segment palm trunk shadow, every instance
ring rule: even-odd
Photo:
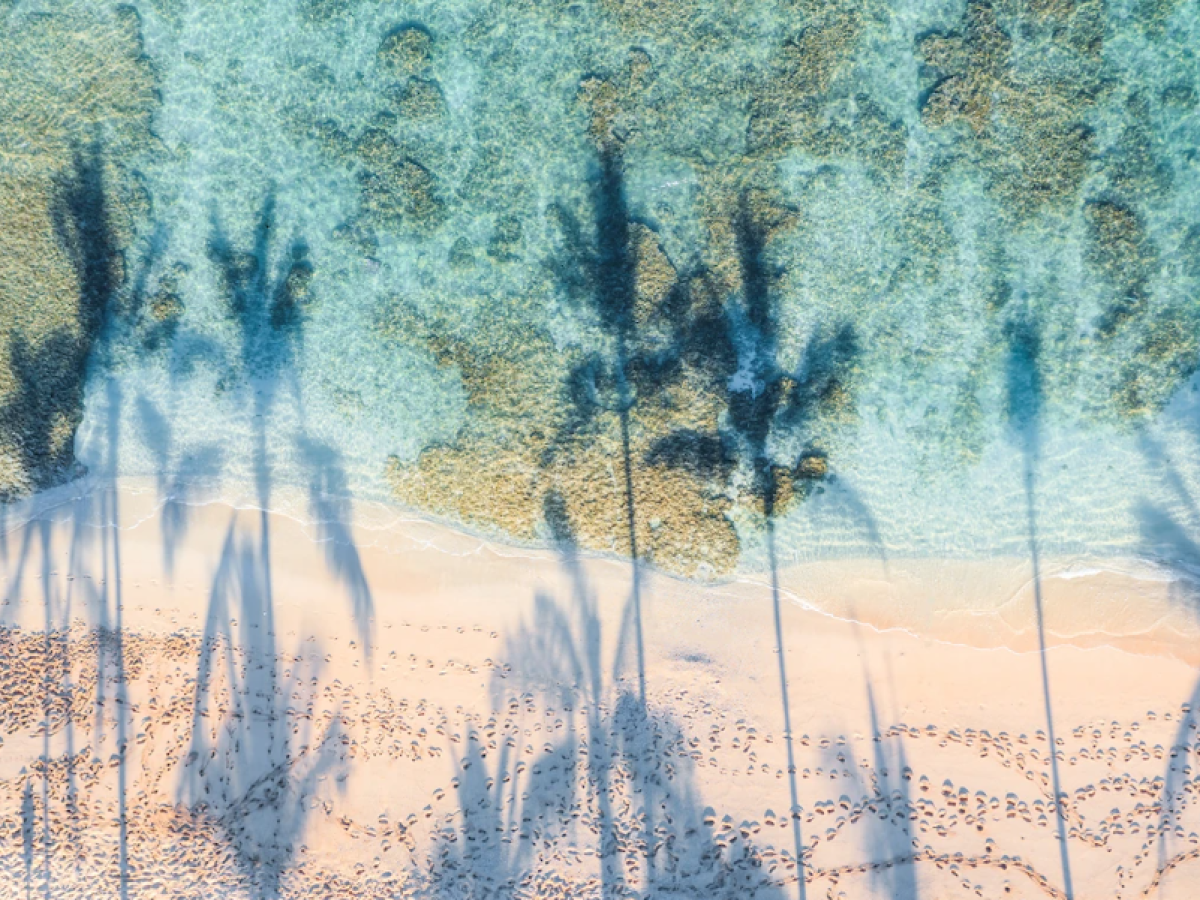
[[[596,227],[596,253],[593,276],[595,294],[593,302],[602,326],[614,339],[613,379],[615,383],[623,468],[623,493],[626,533],[631,563],[631,602],[633,609],[639,699],[644,703],[646,694],[645,650],[642,626],[641,551],[638,540],[633,451],[631,445],[631,412],[636,401],[630,370],[632,348],[637,339],[634,311],[636,284],[635,264],[630,234],[630,217],[625,194],[623,159],[618,149],[609,146],[601,152],[599,172],[593,187]]]
[[[1039,432],[1043,401],[1039,365],[1039,340],[1036,321],[1026,315],[1008,328],[1009,349],[1007,379],[1008,412],[1021,444],[1028,544],[1031,567],[1042,694],[1046,722],[1057,838],[1064,892],[1068,900],[1072,900],[1074,894],[1067,827],[1066,794],[1062,791],[1052,700],[1038,536],[1036,497],[1036,464],[1039,454]]]
[[[805,858],[804,842],[801,826],[801,810],[799,799],[793,734],[788,686],[786,651],[782,621],[781,598],[776,551],[776,538],[773,516],[767,518],[767,535],[769,562],[771,573],[771,592],[776,654],[778,658],[778,672],[782,706],[790,805],[789,813],[792,824],[792,837],[795,855],[799,869],[798,894],[802,900],[806,897]]]
[[[36,825],[36,811],[33,796],[33,779],[27,779],[22,794],[21,819],[21,826],[26,900],[32,900],[32,890],[34,855],[34,832]]]
[[[117,768],[118,789],[120,900],[127,900],[129,892],[128,762],[128,719],[131,715],[126,674],[124,636],[124,613],[122,571],[120,513],[117,480],[118,465],[120,390],[115,381],[110,381],[107,392],[108,413],[109,481],[105,494],[109,507],[106,520],[115,526],[106,530],[111,536],[114,613],[114,666],[116,671],[117,745],[119,760]]]
[[[872,843],[873,847],[883,846],[887,851],[886,862],[893,864],[873,871],[872,879],[883,879],[889,900],[919,900],[920,893],[914,868],[918,857],[916,842],[913,838],[909,818],[913,810],[910,787],[911,771],[907,771],[907,759],[902,738],[897,744],[894,757],[890,759],[884,742],[889,739],[882,728],[874,682],[865,645],[862,639],[856,613],[852,605],[848,617],[854,623],[854,635],[862,661],[862,670],[867,702],[870,737],[874,746],[873,790],[882,807],[888,811],[887,824]],[[894,797],[898,792],[901,820],[899,840],[895,832],[897,812],[893,811]],[[897,706],[893,695],[892,706]]]
[[[53,582],[51,570],[52,533],[50,523],[41,522],[38,529],[41,540],[44,627],[43,644],[44,662],[42,692],[43,740],[41,795],[44,897],[49,900],[52,891],[51,856],[53,837],[51,822],[50,763],[50,736],[52,729],[50,725],[54,713],[52,701],[55,691],[51,678],[52,671],[50,662],[53,657]]]

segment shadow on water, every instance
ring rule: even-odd
[[[532,617],[510,639],[506,657],[520,661],[516,670],[493,679],[494,721],[467,727],[467,750],[455,761],[465,770],[457,785],[461,821],[447,840],[440,866],[431,874],[442,896],[510,897],[538,887],[539,871],[561,871],[561,864],[597,858],[600,896],[612,899],[636,890],[647,896],[782,897],[752,840],[714,831],[715,818],[700,807],[685,735],[665,713],[653,710],[620,679],[625,628],[607,650],[598,598],[581,565],[568,511],[562,498],[552,493],[545,497],[545,510],[568,586],[565,599],[543,592],[536,597]],[[523,757],[518,751],[522,722],[560,716],[540,750],[528,746]],[[558,867],[541,865],[550,852],[558,856]],[[545,718],[533,697],[540,696],[547,708]],[[793,865],[790,879],[800,878]]]
[[[1040,341],[1037,322],[1029,312],[1010,322],[1007,331],[1008,350],[1006,372],[1006,393],[1010,426],[1021,448],[1023,459],[1023,483],[1026,502],[1026,517],[1033,589],[1043,701],[1046,718],[1055,818],[1064,892],[1068,900],[1074,896],[1067,831],[1067,796],[1061,787],[1058,746],[1052,708],[1052,695],[1046,643],[1043,599],[1038,539],[1036,492],[1036,469],[1040,454],[1040,436],[1043,401],[1040,367]]]
[[[615,413],[619,422],[626,539],[632,568],[630,603],[635,642],[639,697],[645,700],[645,660],[642,627],[642,552],[638,540],[634,461],[630,438],[630,414],[639,397],[635,383],[645,366],[645,355],[639,343],[635,313],[636,291],[636,264],[631,236],[631,223],[624,187],[624,160],[618,148],[608,147],[601,151],[597,170],[593,174],[591,187],[595,237],[590,243],[579,224],[568,214],[559,210],[568,252],[567,259],[554,265],[555,275],[568,294],[584,298],[611,344],[607,351],[593,352],[570,372],[566,389],[571,405],[569,419],[552,444],[549,454],[589,427],[602,408]]]

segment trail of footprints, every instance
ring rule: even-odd
[[[123,872],[135,896],[208,897],[216,886],[252,898],[268,886],[281,896],[426,897],[442,896],[595,897],[654,887],[718,897],[779,896],[803,876],[813,896],[854,898],[856,879],[895,880],[913,867],[934,869],[968,896],[1062,897],[1056,877],[992,834],[996,822],[1021,821],[1031,839],[1054,842],[1060,815],[1069,845],[1117,854],[1115,897],[1152,896],[1165,875],[1200,860],[1200,742],[1190,706],[1147,713],[1142,722],[1091,722],[1066,729],[1053,749],[1069,791],[1052,795],[1047,736],[897,723],[874,735],[795,735],[800,804],[789,809],[782,736],[683,691],[651,696],[645,707],[620,689],[592,699],[577,692],[534,693],[512,679],[514,661],[430,658],[419,653],[389,653],[381,666],[433,677],[491,679],[495,708],[486,712],[394,695],[393,689],[322,677],[331,653],[310,639],[282,652],[271,635],[115,635],[74,625],[47,633],[0,628],[0,738],[6,764],[0,774],[0,877],[11,897],[52,886],[55,897],[91,897],[117,888]],[[347,780],[397,765],[450,767],[455,774],[417,809],[352,819],[338,801]],[[747,821],[706,806],[703,785],[713,779],[745,779],[747,791],[781,798],[778,805]],[[961,771],[963,762],[1008,791],[994,793],[915,770],[903,762],[919,746]],[[340,831],[353,851],[330,858],[303,845],[301,824],[322,822]],[[863,845],[875,847],[876,859],[861,862]]]

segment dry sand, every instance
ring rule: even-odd
[[[876,898],[1027,897],[1200,897],[1196,660],[1174,584],[1049,564],[1041,582],[1051,648],[1038,654],[1031,579],[1023,565],[848,561],[785,571],[777,606],[768,582],[701,587],[642,571],[635,597],[630,563],[508,548],[418,521],[373,531],[324,528],[220,505],[160,508],[147,486],[130,482],[121,492],[61,506],[50,519],[8,529],[0,549],[0,897],[815,897]],[[1072,624],[1087,621],[1071,605],[1093,602],[1131,610],[1134,636],[1115,642]],[[807,609],[796,597],[887,627],[883,630]]]

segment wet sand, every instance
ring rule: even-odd
[[[641,571],[636,592],[629,562],[577,557],[568,545],[540,552],[505,548],[428,523],[410,522],[380,531],[348,530],[222,506],[159,509],[152,490],[126,491],[60,507],[54,522],[7,529],[0,559],[6,605],[0,611],[0,897],[397,897],[1076,897],[1194,897],[1200,854],[1193,710],[1200,702],[1186,616],[1177,628],[1156,621],[1116,646],[1066,629],[1038,654],[1031,583],[1019,566],[908,562],[828,564],[783,572],[777,604],[768,582],[697,586]],[[1039,581],[1048,625],[1070,601],[1157,602],[1173,616],[1177,584],[1105,574]],[[884,621],[882,599],[919,603],[939,586],[964,590],[960,609],[927,603],[925,620]],[[884,630],[807,609],[796,598],[840,608]]]

